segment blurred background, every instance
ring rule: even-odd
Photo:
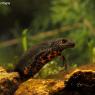
[[[64,38],[71,39],[76,43],[76,45],[74,49],[69,49],[65,50],[62,54],[66,57],[68,65],[73,68],[73,67],[77,67],[81,65],[95,63],[95,13],[95,0],[0,0],[0,65],[5,67],[9,69],[13,69],[13,64],[16,64],[18,60],[19,60],[21,56],[27,49],[32,47],[32,46],[45,40],[62,37]],[[46,77],[47,75],[54,74],[60,71],[60,70],[64,70],[64,65],[63,67],[62,61],[57,58],[56,58],[50,62],[46,65],[44,67],[40,72],[39,75],[41,77]],[[1,2],[6,2],[9,4],[5,4]]]

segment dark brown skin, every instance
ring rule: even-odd
[[[21,76],[21,78],[27,79],[34,76],[37,72],[39,72],[42,67],[47,63],[49,62],[54,58],[58,56],[61,56],[62,51],[67,48],[71,48],[74,47],[75,44],[73,44],[75,43],[66,39],[60,38],[58,39],[52,40],[43,42],[43,43],[37,45],[32,47],[31,49],[30,47],[30,51],[29,49],[23,57],[22,55],[22,57],[16,66],[15,70],[17,73],[18,71]],[[64,56],[61,57],[64,58]]]

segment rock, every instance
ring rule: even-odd
[[[7,71],[2,67],[0,67],[0,75],[2,73],[6,73]]]
[[[87,70],[77,70],[75,71],[69,75],[66,76],[68,76],[68,80],[63,81],[65,80],[48,79],[30,79],[27,81],[21,84],[17,90],[14,95],[95,95],[95,71]]]
[[[80,94],[78,95],[95,95],[95,71],[89,70],[80,70],[82,71],[78,70],[80,71],[76,70],[73,74],[72,73],[69,79],[66,83],[65,88],[65,90],[69,92],[70,91],[74,92],[74,91],[78,93]],[[75,93],[74,95],[76,95]]]
[[[9,73],[2,67],[0,67],[0,95],[13,95],[14,91],[16,90],[18,86],[20,81],[19,78],[19,74],[15,72],[11,72]]]
[[[8,73],[3,67],[0,67],[0,95],[95,95],[95,65],[93,64],[89,64],[91,65],[86,65],[79,68],[76,68],[75,70],[71,72],[71,71],[66,74],[59,73],[62,78],[64,75],[64,79],[35,79],[31,78],[28,80],[24,82],[20,78],[18,73],[16,72],[12,72]],[[56,74],[55,76],[57,77]]]
[[[48,79],[29,79],[29,80],[20,85],[18,89],[15,93],[14,95],[50,95],[54,93],[59,91],[60,90],[64,87],[64,81],[60,80]]]
[[[59,91],[52,95],[95,95],[95,71],[89,70],[77,70],[75,71],[68,76],[68,80],[66,81],[65,82],[65,87]]]

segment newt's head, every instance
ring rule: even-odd
[[[52,43],[52,46],[57,47],[61,49],[69,48],[73,48],[75,45],[76,44],[72,41],[67,39],[61,38],[62,39],[57,39],[56,41]]]

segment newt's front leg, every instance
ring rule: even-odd
[[[67,71],[68,69],[68,64],[66,58],[62,55],[61,54],[60,58],[62,61],[63,67],[64,65],[64,70]]]

